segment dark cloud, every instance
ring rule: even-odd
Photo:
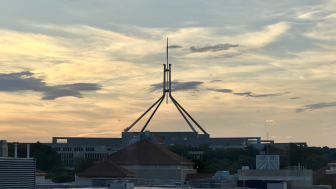
[[[215,58],[231,58],[236,57],[242,54],[238,53],[234,53],[236,54],[224,54],[214,57]]]
[[[233,93],[234,95],[243,96],[249,96],[253,93],[249,92],[244,92],[246,93]]]
[[[237,47],[240,45],[235,45],[227,43],[225,44],[220,44],[212,46],[198,47],[193,47],[195,46],[190,47],[190,51],[194,53],[195,52],[202,52],[211,51],[215,52],[217,51],[228,50],[230,48]]]
[[[299,113],[305,110],[306,109],[299,108],[301,109],[296,109],[296,112]]]
[[[258,98],[263,97],[269,97],[280,96],[284,94],[282,93],[277,93],[273,94],[266,94],[254,95],[256,94],[249,95],[252,97]]]
[[[296,109],[297,114],[298,113],[302,112],[306,110],[312,110],[324,108],[328,107],[332,107],[336,106],[336,102],[331,102],[329,103],[322,103],[307,105],[303,106],[306,108],[302,108]]]
[[[173,48],[171,49],[176,48],[182,48],[182,46],[176,45],[171,45],[169,46],[167,47],[169,48]]]
[[[235,95],[242,96],[257,98],[268,97],[280,96],[286,94],[284,93],[264,94],[253,94],[252,92],[238,93],[233,93],[233,90],[231,89],[224,89],[204,88],[198,88],[205,82],[195,81],[187,82],[173,81],[172,84],[172,91],[178,91],[197,90],[202,90],[213,91],[223,93],[231,93]],[[157,84],[152,84],[150,90],[150,92],[161,90],[163,89],[163,83],[159,83]],[[221,81],[219,80],[214,80],[214,82]]]
[[[0,74],[0,91],[13,92],[22,91],[24,90],[41,91],[47,90],[48,88],[45,83],[44,83],[42,78],[37,78],[31,77],[35,74],[28,71],[24,72],[14,73],[4,74]]]
[[[252,92],[246,92],[244,93],[232,93],[235,95],[242,96],[251,97],[258,98],[265,97],[269,97],[280,96],[284,94],[282,93],[266,94],[258,94],[260,95],[256,94],[252,94]]]
[[[300,99],[300,97],[291,97],[293,98],[289,98],[292,99]]]
[[[231,93],[234,91],[230,89],[207,89],[209,90],[223,93]]]
[[[172,91],[179,91],[194,90],[199,89],[197,88],[205,82],[193,81],[187,82],[171,81]],[[152,92],[158,90],[162,90],[163,88],[163,83],[157,83],[159,84],[155,84],[151,85],[150,91]]]
[[[45,95],[40,99],[47,100],[53,100],[60,97],[71,96],[79,98],[83,98],[83,95],[79,92],[84,91],[96,91],[102,88],[97,84],[89,83],[78,83],[62,85],[49,86],[43,81],[45,77],[40,77],[36,78],[33,72],[26,71],[24,72],[13,73],[5,74],[0,74],[0,91],[7,92],[31,91],[41,92]]]
[[[208,83],[210,83],[219,82],[223,80],[213,80]]]

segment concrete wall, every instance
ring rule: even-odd
[[[7,141],[5,140],[0,140],[0,157],[8,157],[8,148]]]
[[[312,185],[310,186],[292,186],[291,189],[332,189],[332,188],[331,186],[317,185]]]
[[[185,179],[187,174],[194,173],[198,172],[195,170],[191,167],[184,169],[183,170],[183,166],[179,165],[160,165],[154,166],[156,165],[143,165],[145,166],[139,165],[120,165],[123,167],[135,173],[137,178],[152,179],[158,179],[167,180],[172,179],[177,181],[178,182],[184,182]]]
[[[283,181],[291,181],[292,185],[303,185],[305,186],[314,184],[312,182],[313,173],[312,170],[238,170],[239,180],[267,180],[278,181],[276,180]]]
[[[76,174],[75,178],[75,182],[78,183],[92,183],[92,181],[93,177],[78,177]]]
[[[45,176],[36,176],[36,183],[44,183],[45,181]]]
[[[36,176],[36,184],[45,184],[50,183],[48,184],[53,183],[51,179],[45,179],[45,176]]]

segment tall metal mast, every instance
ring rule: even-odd
[[[156,107],[149,118],[144,126],[141,131],[142,132],[144,131],[151,120],[160,106],[165,97],[166,97],[166,102],[168,105],[168,99],[169,97],[174,104],[177,109],[185,120],[192,130],[193,132],[197,132],[194,128],[190,122],[187,117],[201,130],[204,134],[208,134],[207,133],[191,116],[174,98],[171,93],[172,92],[171,83],[171,64],[168,64],[168,39],[167,37],[166,57],[167,61],[166,64],[163,64],[163,93],[161,97],[148,109],[132,124],[128,127],[124,129],[124,132],[128,132],[138,121],[142,119],[142,117],[146,115],[155,105]],[[169,72],[168,73],[168,74],[165,73]],[[165,94],[168,93],[167,95]]]

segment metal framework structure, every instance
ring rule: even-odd
[[[140,121],[155,105],[156,107],[147,121],[141,131],[142,132],[144,131],[158,109],[165,98],[166,97],[168,104],[168,98],[170,98],[172,102],[173,102],[177,109],[185,120],[192,130],[193,132],[197,132],[196,131],[190,122],[187,117],[197,126],[204,134],[208,134],[207,133],[192,117],[174,98],[171,93],[172,92],[171,83],[171,64],[168,64],[168,39],[167,37],[167,41],[166,56],[167,60],[166,64],[163,64],[163,95],[149,108],[132,124],[124,130],[124,132],[128,132],[138,121]]]

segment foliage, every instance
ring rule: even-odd
[[[310,147],[302,146],[291,143],[285,149],[281,149],[270,146],[268,148],[269,154],[272,155],[279,155],[280,157],[280,168],[285,168],[289,166],[295,166],[300,164],[302,166],[306,166],[308,170],[309,169],[316,170],[321,168],[325,166],[329,163],[336,160],[336,149],[334,149],[326,147],[320,148],[322,147]],[[266,147],[263,149],[266,150]]]
[[[196,160],[194,168],[196,168],[198,173],[214,173],[218,171],[225,170],[230,171],[230,173],[235,173],[244,166],[249,166],[251,170],[256,168],[256,155],[260,154],[259,150],[252,145],[247,146],[244,148],[234,148],[220,149],[212,150],[208,144],[203,144],[198,147],[194,147],[183,145],[175,145],[170,147],[169,149],[174,152],[182,156],[187,157],[188,151],[204,151],[203,160]],[[327,147],[309,147],[301,145],[290,143],[286,149],[280,149],[273,146],[265,146],[262,150],[266,152],[271,155],[280,155],[280,168],[285,169],[290,166],[294,166],[298,165],[305,166],[309,169],[315,170],[319,169],[336,160],[336,149],[331,148]]]
[[[56,167],[60,167],[61,165],[61,161],[56,151],[51,147],[47,145],[45,145],[39,142],[34,143],[30,144],[30,157],[35,158],[36,158],[36,168],[45,171],[49,171]],[[18,157],[27,157],[27,145],[25,144],[18,144]],[[8,143],[9,155],[9,156],[14,157],[14,143]]]
[[[48,174],[45,178],[51,179],[55,182],[69,182],[74,181],[74,173],[70,171],[65,170],[62,166],[61,164],[61,160],[56,151],[51,147],[47,145],[46,145],[39,142],[35,142],[37,143],[31,143],[30,146],[30,157],[32,158],[36,158],[36,168],[41,170],[47,173]],[[17,150],[17,157],[27,157],[27,144],[24,144],[18,143]],[[14,143],[8,143],[8,154],[10,157],[14,157]]]
[[[69,182],[73,182],[74,180],[74,173],[71,171],[65,170],[64,168],[60,167],[56,167],[54,168],[48,172],[47,171],[48,175],[47,174],[46,178],[54,180],[53,181],[53,182],[60,183]]]
[[[79,158],[75,159],[75,171],[73,172],[78,173],[94,165],[93,163],[95,159],[88,159]]]
[[[182,144],[176,144],[174,145],[169,147],[169,150],[172,151],[177,154],[181,156],[186,157],[188,156],[188,152],[191,151],[192,151],[192,150],[191,146],[187,146]]]
[[[244,166],[248,166],[252,169],[256,169],[256,155],[259,155],[259,150],[251,145],[244,148],[232,148],[212,150],[208,144],[203,144],[197,147],[194,147],[178,144],[169,147],[170,150],[184,157],[188,158],[189,151],[202,151],[204,152],[202,160],[195,160],[195,165],[194,167],[198,173],[213,173],[224,170],[229,171],[232,175]],[[336,149],[327,147],[310,147],[297,145],[291,143],[284,149],[280,149],[273,146],[265,146],[263,151],[267,151],[270,155],[280,155],[280,168],[285,169],[289,166],[301,165],[313,170],[319,169],[336,160]],[[31,144],[30,156],[36,158],[37,162],[36,167],[41,170],[47,172],[47,178],[51,179],[55,182],[69,182],[74,181],[74,174],[82,171],[93,165],[94,159],[85,159],[79,158],[75,160],[75,170],[71,171],[65,170],[61,165],[61,161],[56,151],[51,147],[38,142]],[[26,144],[18,144],[18,157],[26,157],[27,153]],[[8,143],[9,156],[14,157],[14,143]]]

